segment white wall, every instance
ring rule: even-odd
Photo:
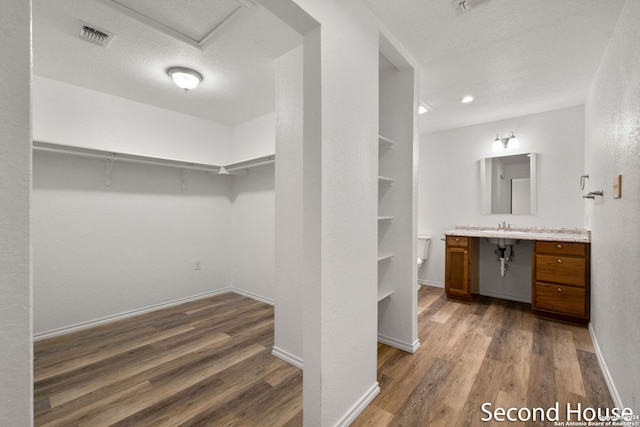
[[[249,295],[270,302],[274,300],[274,167],[256,168],[244,176],[219,176],[191,170],[183,192],[180,170],[158,166],[145,166],[116,162],[113,167],[111,187],[105,186],[103,161],[38,152],[35,160],[34,205],[35,289],[34,305],[36,334],[53,332],[84,323],[232,286]],[[34,115],[35,133],[40,140],[69,145],[218,164],[273,153],[275,148],[275,112],[231,128],[185,115],[44,78],[36,78],[34,97],[39,113]],[[76,109],[79,98],[98,107],[90,109]],[[195,270],[197,260],[202,268]],[[116,109],[117,114],[105,113]]]
[[[275,297],[275,273],[274,268],[275,232],[274,227],[275,217],[274,167],[270,166],[251,170],[249,174],[233,177],[231,183],[232,212],[231,216],[232,244],[232,258],[231,285],[235,288],[265,302],[273,304]]]
[[[579,228],[583,223],[583,198],[578,182],[583,170],[584,142],[584,106],[569,108],[433,133],[421,134],[419,170],[419,210],[418,233],[433,236],[430,257],[418,273],[420,282],[444,286],[444,242],[440,240],[443,234],[457,225],[481,225],[496,226],[502,219],[516,226],[541,226]],[[518,149],[507,148],[503,154],[537,152],[537,188],[538,206],[536,215],[480,215],[480,159],[497,155],[492,150],[492,143],[497,133],[506,134],[512,130],[521,144]],[[525,301],[530,301],[530,272],[525,265],[514,264],[504,279],[500,277],[492,246],[482,246],[491,253],[481,255],[480,292],[490,295],[502,296]],[[524,242],[515,247],[516,258],[530,265],[531,247]],[[421,119],[428,120],[428,114]]]
[[[236,290],[273,305],[275,297],[275,201],[274,166],[252,168],[247,175],[232,176],[231,182],[232,214],[231,216],[232,242],[231,284]],[[232,128],[231,161],[239,161],[275,153],[276,114],[273,112],[238,125]]]
[[[305,261],[303,247],[304,235],[303,218],[303,62],[303,46],[282,55],[276,62],[276,139],[277,161],[275,173],[275,212],[275,275],[276,299],[274,320],[275,329],[273,354],[299,367],[303,365],[303,305],[286,302],[304,300],[304,287],[305,279],[303,266]]]
[[[640,28],[637,24],[640,20],[640,1],[627,0],[589,95],[586,111],[586,128],[585,171],[590,174],[586,190],[604,190],[604,197],[585,201],[585,222],[592,228],[591,325],[605,365],[605,376],[612,382],[614,399],[617,405],[632,408],[635,414],[640,414],[640,371],[637,360],[640,349],[640,288],[637,283],[640,277],[640,241],[638,234],[640,226],[640,127],[638,119],[640,115]],[[613,199],[612,183],[616,175],[622,175],[622,199]]]
[[[0,325],[0,420],[3,425],[14,426],[33,426],[32,350],[31,293],[30,212],[31,137],[30,110],[31,97],[30,84],[31,75],[30,24],[31,4],[21,0],[9,0],[0,3],[0,26],[2,33],[0,40],[0,131]]]
[[[231,208],[229,177],[192,171],[187,179],[187,188],[182,190],[181,170],[166,167],[119,163],[114,166],[111,186],[105,186],[103,161],[50,153],[36,152],[34,156],[33,191],[34,299],[34,330],[37,334],[223,288],[230,284]],[[195,270],[195,261],[201,261],[201,270]]]
[[[238,290],[260,300],[273,304],[275,297],[275,254],[275,223],[275,208],[274,167],[272,165],[251,169],[244,175],[232,176],[231,183],[232,215],[231,214],[232,246],[231,285]],[[248,121],[232,128],[231,161],[239,161],[275,153],[275,140],[276,116],[273,112]]]
[[[109,151],[220,165],[231,161],[231,150],[232,128],[199,118],[46,78],[34,76],[33,87],[34,95],[33,118],[34,124],[33,140]]]
[[[232,131],[231,162],[245,160],[250,158],[273,154],[275,150],[276,113],[272,112],[233,127]]]
[[[378,25],[371,13],[360,1],[333,1],[300,0],[296,1],[322,26],[304,37],[304,146],[303,150],[305,291],[304,296],[304,425],[309,426],[347,425],[377,393],[376,350],[377,291],[376,286],[377,244],[377,150],[378,120]]]

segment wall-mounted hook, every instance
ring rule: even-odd
[[[585,186],[586,180],[587,179],[589,178],[589,174],[583,174],[585,175],[581,175],[580,180],[580,186],[581,190],[584,190]]]
[[[595,196],[599,196],[603,197],[603,190],[598,190],[600,191],[594,191],[590,192],[586,195],[583,195],[583,198],[594,199],[595,199]]]

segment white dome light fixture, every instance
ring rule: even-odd
[[[167,74],[171,77],[175,84],[186,92],[197,87],[198,85],[203,79],[202,75],[196,71],[188,68],[182,67],[173,67],[167,70]]]

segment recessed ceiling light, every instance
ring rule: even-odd
[[[167,70],[167,74],[171,77],[175,84],[186,92],[197,87],[203,78],[201,74],[194,70],[188,68],[182,67],[174,67]]]
[[[475,97],[468,95],[460,99],[461,102],[464,103],[469,103],[473,101]]]

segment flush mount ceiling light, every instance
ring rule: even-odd
[[[510,142],[512,147],[517,147],[519,144],[518,140],[512,131],[511,136],[504,138],[500,138],[500,134],[497,134],[496,138],[493,143],[493,151],[497,151],[501,149],[507,149]]]
[[[467,95],[460,99],[460,102],[465,103],[465,104],[468,103],[472,102],[474,99],[474,97],[469,95]]]
[[[188,68],[182,67],[173,67],[167,70],[167,74],[171,77],[175,84],[186,92],[192,89],[196,88],[203,78],[201,74],[194,70]]]

